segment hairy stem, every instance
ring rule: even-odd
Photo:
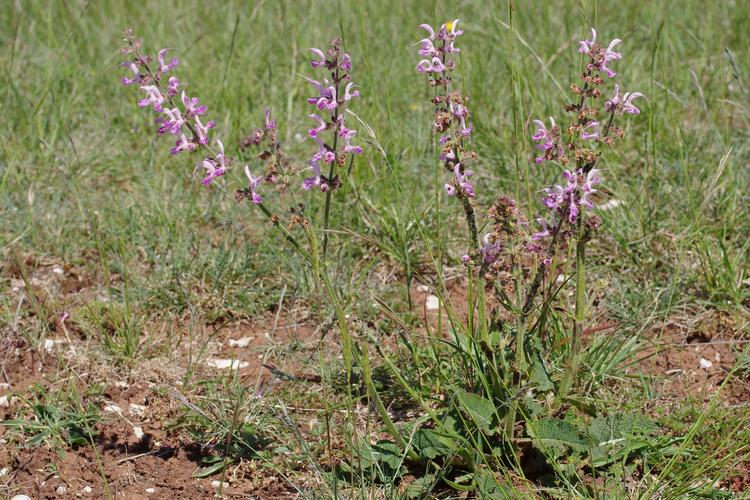
[[[465,213],[466,217],[467,224],[469,228],[471,243],[471,248],[475,250],[479,249],[478,231],[477,228],[475,211],[470,199],[466,196],[462,196],[461,199]]]

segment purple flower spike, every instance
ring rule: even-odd
[[[167,63],[165,63],[165,57],[169,49],[161,49],[158,53],[157,58],[159,65],[159,70],[162,74],[170,71],[176,67],[179,63],[179,58],[173,58]]]
[[[245,165],[244,171],[247,178],[248,178],[249,184],[248,190],[251,192],[251,199],[252,203],[256,204],[260,204],[262,201],[262,196],[256,192],[257,187],[261,184],[263,180],[263,176],[254,177],[250,171],[249,166]]]

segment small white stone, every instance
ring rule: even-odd
[[[701,357],[699,362],[700,368],[705,369],[711,368],[713,365],[714,364],[710,361],[706,359]]]
[[[146,494],[151,494],[155,493],[156,489],[152,487],[150,487],[145,489]]]
[[[52,270],[52,273],[59,275],[63,275],[64,274],[64,270],[60,267],[59,266],[55,266]]]
[[[130,403],[129,405],[131,413],[139,416],[143,416],[146,408],[145,406],[133,403]]]
[[[438,297],[434,295],[428,295],[426,299],[425,306],[427,310],[437,310],[439,307],[440,302]]]
[[[222,482],[218,480],[215,480],[211,482],[211,487],[215,489],[219,489],[221,487],[222,483]]]
[[[59,495],[65,495],[67,492],[67,488],[63,485],[61,485],[56,488],[56,493]]]
[[[2,395],[4,396],[0,396],[0,407],[9,407],[10,405],[10,403],[7,395]]]
[[[54,350],[56,345],[66,342],[62,339],[46,339],[44,342],[44,350],[51,353]]]
[[[10,499],[12,500],[32,500],[29,496],[21,494],[22,495],[15,495],[15,496]]]
[[[206,361],[207,365],[214,368],[222,370],[225,369],[232,369],[243,368],[249,366],[249,363],[244,361],[228,359],[222,359],[214,358]]]
[[[11,389],[11,385],[7,383],[0,383],[0,390],[9,390]]]
[[[428,285],[421,284],[423,285],[417,285],[417,291],[424,293],[425,293],[429,292],[430,288]]]
[[[249,346],[251,342],[253,339],[253,337],[246,336],[239,339],[230,339],[229,338],[228,343],[230,347],[238,347],[243,348]]]
[[[87,494],[91,494],[93,490],[92,490],[91,486],[87,486],[82,489],[83,493]]]
[[[138,439],[142,439],[144,435],[144,431],[143,431],[142,427],[138,426],[134,426],[133,429],[134,434]]]
[[[8,474],[9,470],[8,468],[3,468],[1,469],[0,470],[0,477],[2,477]]]
[[[124,388],[126,388],[130,385],[125,381],[117,381],[113,384],[117,387]]]
[[[103,409],[104,412],[113,413],[120,415],[122,414],[122,408],[117,405],[113,404],[109,404],[111,405],[106,405]]]

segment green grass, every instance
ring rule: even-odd
[[[393,337],[415,339],[421,310],[410,317],[406,283],[435,276],[434,248],[443,245],[443,266],[457,266],[466,246],[461,207],[442,198],[436,206],[430,92],[416,71],[418,24],[460,18],[465,21],[460,74],[472,107],[478,163],[475,180],[479,216],[499,194],[514,194],[531,215],[539,212],[537,190],[553,181],[555,169],[529,166],[533,151],[527,125],[532,118],[562,115],[561,107],[580,68],[577,43],[595,25],[602,39],[622,38],[623,61],[617,63],[621,87],[646,93],[640,117],[627,121],[625,143],[602,158],[604,185],[622,205],[599,214],[605,219],[599,239],[589,247],[589,286],[598,319],[618,322],[617,334],[599,333],[586,353],[587,384],[599,388],[592,403],[600,413],[639,412],[649,404],[650,390],[628,367],[648,342],[658,342],[669,324],[690,323],[691,316],[723,314],[733,319],[736,340],[747,340],[750,299],[750,168],[750,4],[743,2],[512,2],[494,2],[349,1],[229,2],[219,8],[204,1],[153,2],[137,7],[121,2],[5,2],[0,8],[0,134],[0,245],[4,270],[0,282],[0,324],[5,337],[21,336],[38,348],[51,330],[51,317],[65,309],[89,346],[125,373],[193,338],[197,326],[263,319],[283,299],[303,306],[318,325],[335,323],[317,280],[258,212],[234,200],[231,188],[245,179],[239,167],[227,175],[229,188],[204,188],[191,174],[195,165],[183,155],[171,157],[167,140],[157,140],[151,132],[152,114],[135,106],[135,89],[120,86],[121,30],[133,26],[150,51],[171,46],[182,60],[177,74],[206,105],[229,152],[249,163],[257,160],[237,150],[242,137],[262,122],[264,105],[274,109],[282,143],[299,168],[312,148],[306,137],[309,87],[297,73],[309,73],[307,49],[339,36],[354,59],[354,77],[363,95],[351,108],[376,136],[357,126],[366,153],[356,161],[350,185],[334,194],[331,278],[345,312],[368,327],[354,329],[359,347]],[[549,483],[520,477],[519,468],[507,463],[506,484],[542,495],[572,496],[714,494],[706,481],[732,474],[733,464],[715,450],[746,457],[750,443],[746,402],[730,419],[718,393],[715,405],[699,410],[686,400],[656,420],[659,430],[637,456],[593,473],[604,479],[583,484],[575,466],[555,471]],[[306,463],[317,463],[328,454],[324,432],[305,445],[294,432],[293,390],[278,389],[276,410],[254,408],[244,392],[229,384],[206,390],[215,403],[217,419],[194,418],[195,434],[219,439],[241,433],[222,419],[239,408],[247,415],[275,420],[268,435]],[[89,299],[37,295],[27,282],[30,299],[21,305],[11,292],[15,267],[31,276],[42,258],[73,265],[92,279]],[[322,495],[397,497],[405,492],[387,485],[387,474],[407,473],[398,462],[378,471],[374,459],[370,470],[360,468],[338,477],[321,465],[308,467],[322,477]],[[450,387],[465,361],[454,359],[439,366],[421,366],[442,347],[416,343],[411,351],[387,347],[413,388],[435,383],[435,393]],[[310,405],[349,412],[373,394],[355,372],[356,388],[338,387],[346,369],[320,350],[320,359],[309,359],[305,371],[321,372],[324,390]],[[405,407],[416,413],[420,405],[406,395],[381,356],[371,349],[373,369],[385,374],[375,387],[387,403],[409,400]],[[365,429],[357,429],[353,418],[339,422],[348,448],[384,429],[372,410]],[[322,219],[323,197],[310,193],[297,195],[312,219]],[[295,485],[304,474],[264,458],[260,461]],[[264,191],[270,207],[283,214],[294,198],[274,195]],[[438,473],[421,471],[433,495],[445,494]],[[148,337],[158,322],[170,323],[169,341]],[[587,451],[568,454],[569,463],[586,464]],[[640,473],[633,490],[622,490],[628,476]],[[698,438],[718,435],[716,448]]]

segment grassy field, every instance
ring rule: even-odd
[[[504,2],[349,1],[123,2],[65,2],[5,1],[0,6],[0,83],[3,141],[0,151],[0,483],[0,497],[205,498],[213,496],[272,498],[747,498],[750,493],[750,36],[750,1]],[[421,23],[438,24],[458,17],[464,27],[457,74],[472,111],[476,207],[483,226],[487,207],[501,194],[511,194],[528,214],[539,213],[540,188],[557,181],[560,169],[534,165],[531,119],[559,116],[584,65],[577,47],[594,25],[602,40],[621,38],[623,59],[615,64],[622,88],[644,92],[640,114],[625,121],[626,138],[599,161],[609,209],[596,211],[604,223],[587,254],[588,303],[579,380],[563,407],[547,402],[562,375],[574,297],[562,291],[550,320],[544,384],[532,377],[507,404],[526,407],[500,440],[495,409],[486,414],[464,381],[482,366],[450,353],[449,339],[463,335],[455,322],[472,324],[472,284],[460,259],[468,246],[460,203],[444,196],[432,128],[432,90],[415,70]],[[350,105],[363,151],[332,198],[330,250],[324,273],[310,268],[251,203],[235,201],[234,190],[246,183],[241,164],[260,165],[256,149],[239,147],[270,106],[293,170],[301,170],[314,147],[307,137],[310,87],[299,74],[311,75],[308,47],[322,47],[341,36],[362,95]],[[197,157],[169,154],[170,141],[155,136],[152,113],[136,106],[137,89],[121,86],[122,31],[132,26],[149,53],[168,46],[181,60],[175,74],[206,105],[229,155],[240,160],[221,181],[205,188],[193,174]],[[264,186],[265,205],[276,214],[303,202],[310,221],[322,220],[325,196],[293,186],[283,194]],[[456,415],[464,415],[461,444],[429,432]]]

